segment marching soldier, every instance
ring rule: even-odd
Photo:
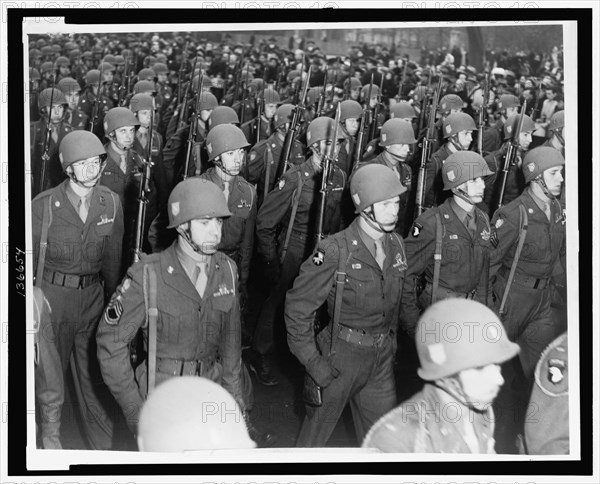
[[[329,439],[347,403],[350,403],[357,437],[360,443],[370,427],[382,416],[396,405],[396,394],[393,364],[397,347],[396,339],[400,301],[397,296],[402,290],[407,263],[402,238],[394,232],[398,215],[399,197],[406,189],[386,166],[367,165],[356,170],[351,181],[351,193],[358,216],[348,228],[319,242],[316,252],[304,262],[292,289],[288,292],[285,305],[285,316],[290,350],[305,368],[308,378],[312,378],[322,395],[322,406],[306,405],[306,415],[296,443],[298,447],[323,447]],[[316,312],[326,300],[331,321],[315,338],[314,321]],[[340,273],[346,283],[339,282]]]
[[[325,117],[313,120],[307,129],[307,138],[312,155],[303,163],[288,170],[280,179],[276,188],[267,195],[257,215],[256,232],[258,251],[265,263],[265,275],[271,286],[270,293],[261,310],[253,341],[250,365],[261,383],[268,386],[277,385],[278,381],[272,373],[266,355],[273,350],[275,328],[286,293],[298,273],[299,267],[314,248],[317,225],[317,209],[322,173],[322,161],[329,148],[334,130],[334,120]],[[346,180],[345,173],[333,164],[326,203],[323,233],[328,234],[336,233],[340,229],[341,215],[340,203]],[[338,141],[344,138],[338,132]]]
[[[559,150],[564,158],[565,152],[565,143],[563,131],[564,131],[564,110],[557,112],[553,114],[548,125],[547,130],[551,133],[550,136],[547,140],[542,146],[548,146]]]
[[[122,205],[126,223],[125,232],[123,240],[123,268],[128,267],[130,262],[130,252],[133,248],[137,215],[137,207],[139,191],[143,170],[144,160],[133,148],[136,137],[136,130],[140,122],[130,109],[122,107],[116,107],[107,112],[104,121],[104,130],[107,134],[108,142],[104,145],[107,155],[106,165],[101,175],[100,183],[108,187],[119,196]],[[157,200],[156,191],[151,179],[151,189],[146,213],[156,213],[156,204]],[[145,220],[143,231],[143,241],[147,240],[146,234],[152,219],[149,215]],[[143,251],[149,251],[146,246]]]
[[[59,153],[62,166],[68,177],[63,183],[38,195],[32,202],[34,272],[42,275],[35,285],[42,289],[51,309],[51,320],[54,336],[53,342],[60,356],[60,369],[44,368],[46,376],[55,374],[53,381],[58,386],[54,390],[64,397],[64,378],[70,361],[80,405],[82,409],[85,434],[92,449],[110,450],[112,443],[112,423],[104,401],[98,400],[102,393],[102,383],[96,359],[92,356],[95,352],[94,337],[97,325],[107,300],[118,284],[123,230],[123,213],[118,196],[109,189],[98,184],[106,152],[98,139],[88,131],[75,131],[66,135],[60,144]],[[49,435],[57,436],[60,426],[60,419],[56,422],[42,422],[42,441]],[[47,242],[47,251],[40,252],[40,242]]]
[[[64,95],[59,88],[47,88],[40,93],[38,99],[38,106],[41,117],[37,122],[31,123],[30,127],[31,153],[32,197],[43,191],[58,185],[67,177],[59,159],[59,146],[66,135],[72,131],[72,127],[64,120],[64,114],[68,104]],[[40,186],[42,180],[43,156],[47,157],[44,176],[44,187]]]
[[[360,126],[360,120],[363,114],[362,108],[358,102],[351,100],[346,100],[341,102],[340,111],[340,128],[345,138],[341,145],[338,155],[338,166],[345,172],[348,177],[351,175],[354,163],[355,149],[357,140],[357,136]]]
[[[492,215],[499,199],[501,178],[500,175],[503,169],[508,148],[512,141],[514,134],[518,127],[520,115],[514,115],[504,123],[504,133],[505,141],[500,149],[487,155],[485,159],[494,175],[485,179],[486,189],[484,200]],[[521,130],[517,142],[517,154],[514,161],[508,168],[507,179],[503,196],[503,203],[506,204],[518,197],[522,192],[525,186],[522,168],[522,160],[530,145],[532,140],[532,134],[535,128],[533,120],[524,114]]]
[[[274,116],[276,112],[280,99],[279,95],[273,88],[268,88],[263,90],[262,94],[257,101],[257,103],[262,103],[262,108],[260,118],[256,117],[242,124],[241,128],[248,142],[253,145],[262,140],[269,138],[274,131],[272,125]],[[260,133],[256,132],[260,127]]]
[[[410,235],[405,240],[408,259],[407,283],[402,294],[402,317],[409,333],[413,332],[418,320],[420,311],[425,309],[437,300],[455,297],[473,299],[491,307],[491,289],[489,281],[490,253],[492,249],[491,229],[489,219],[485,213],[475,206],[483,200],[485,185],[482,178],[492,173],[482,157],[475,152],[460,151],[450,155],[442,166],[444,189],[452,191],[452,196],[441,205],[425,211],[413,224]],[[425,286],[418,294],[423,277]]]
[[[178,184],[170,195],[168,205],[169,227],[177,230],[178,238],[169,248],[157,254],[142,257],[140,261],[129,268],[128,273],[114,293],[102,317],[97,331],[98,357],[104,379],[120,406],[131,431],[136,435],[139,415],[144,401],[155,386],[173,377],[188,375],[202,376],[222,385],[234,398],[242,410],[246,410],[240,378],[241,358],[240,315],[236,264],[217,249],[221,239],[222,219],[230,216],[223,192],[211,182],[194,177]],[[131,366],[129,343],[141,328],[149,355],[134,371]]]
[[[499,150],[503,144],[504,134],[504,126],[508,118],[518,114],[520,106],[520,102],[518,98],[511,94],[503,94],[499,99],[496,105],[497,111],[500,115],[496,123],[485,130],[484,133],[482,143],[482,148],[485,153],[490,153]]]
[[[265,195],[275,187],[276,181],[276,175],[279,171],[280,163],[283,163],[283,151],[286,135],[292,121],[294,106],[290,104],[284,104],[278,107],[273,118],[273,127],[274,133],[267,139],[263,140],[251,148],[247,162],[248,181],[256,185],[258,206],[262,205]],[[305,163],[305,148],[298,140],[293,139],[288,162],[288,167]]]
[[[385,150],[374,158],[359,164],[354,171],[365,164],[380,164],[389,167],[407,190],[400,198],[400,214],[398,218],[397,233],[404,234],[409,225],[410,214],[408,212],[410,205],[412,178],[412,169],[406,162],[412,144],[416,142],[411,125],[397,118],[386,121],[381,130],[381,135],[379,145]]]
[[[453,298],[437,302],[425,311],[419,320],[415,339],[420,365],[418,375],[427,382],[423,389],[378,421],[371,429],[362,444],[363,448],[375,448],[383,452],[494,454],[494,414],[491,405],[504,382],[499,365],[514,357],[519,351],[519,347],[508,339],[501,322],[493,311],[474,301]],[[445,411],[452,407],[452,416],[448,417]]]
[[[71,126],[75,130],[84,130],[87,128],[89,120],[88,116],[82,112],[79,108],[80,94],[81,88],[79,84],[75,79],[68,77],[61,79],[58,83],[58,88],[61,89],[68,103],[66,111],[65,119]]]
[[[103,91],[102,87],[100,70],[92,69],[85,74],[85,87],[79,101],[79,108],[88,117],[90,125],[86,129],[91,130],[91,123],[93,123],[93,132],[102,141],[105,133],[103,129],[104,117],[107,111],[113,107],[110,100]]]

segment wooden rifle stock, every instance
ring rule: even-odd
[[[196,140],[197,132],[198,118],[200,114],[199,111],[201,92],[199,89],[196,97],[196,101],[194,113],[190,124],[187,143],[187,148],[183,174],[183,180],[187,179],[188,175],[189,166],[191,158],[193,146]],[[199,80],[200,86],[203,81],[204,74],[202,74]]]
[[[478,153],[483,156],[483,149],[482,145],[483,141],[483,135],[487,112],[487,108],[489,97],[489,74],[486,73],[483,86],[483,96],[482,105],[480,108],[478,115],[478,136],[477,145]]]
[[[527,101],[524,102],[516,129],[512,137],[506,153],[502,170],[500,182],[500,188],[498,196],[497,208],[501,208],[503,205],[504,194],[508,177],[508,174],[510,170],[510,166],[515,163],[519,148],[520,143],[519,142],[520,135],[527,106]]]

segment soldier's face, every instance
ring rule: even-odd
[[[460,145],[463,150],[467,150],[471,144],[472,142],[472,132],[470,131],[462,131],[458,133],[458,141]]]
[[[277,105],[275,104],[265,104],[265,117],[268,119],[272,119],[276,111],[277,107]]]
[[[559,167],[554,167],[544,171],[543,176],[545,182],[549,192],[554,196],[559,196],[561,192],[561,185],[564,179],[562,175],[562,167],[558,166]]]
[[[519,143],[520,147],[524,150],[527,150],[532,141],[532,132],[530,131],[528,132],[521,132],[519,135]]]
[[[113,72],[111,71],[105,71],[103,74],[103,81],[109,83],[113,81]]]
[[[234,175],[238,175],[240,171],[242,164],[244,160],[244,151],[242,148],[222,153],[220,157],[223,167],[229,174]]]
[[[66,76],[70,74],[70,66],[61,65],[59,68],[60,72],[61,75]]]
[[[116,129],[114,132],[114,139],[117,145],[123,149],[127,149],[131,148],[134,142],[135,136],[135,126],[126,126]]]
[[[463,185],[462,183],[462,188],[469,196],[473,204],[481,203],[483,201],[483,197],[485,188],[485,183],[481,177],[466,181]]]
[[[209,218],[205,219],[195,219],[190,222],[190,228],[191,238],[195,244],[197,244],[203,254],[209,255],[213,254],[217,251],[217,247],[221,240],[222,230],[222,219],[218,218]]]
[[[73,110],[77,108],[80,98],[80,93],[78,92],[75,92],[71,93],[65,93],[65,97],[68,103],[69,109]]]
[[[200,118],[206,123],[211,114],[213,110],[211,109],[209,110],[201,110],[200,113]]]
[[[52,110],[50,112],[50,120],[52,123],[56,123],[60,121],[63,117],[64,113],[64,105],[60,104],[62,105],[56,105],[52,106]]]
[[[159,73],[158,75],[157,73],[157,78],[158,82],[162,84],[166,82],[167,80],[167,74],[165,73]]]
[[[75,175],[77,182],[81,185],[89,188],[95,185],[99,176],[101,168],[101,161],[99,156],[95,156],[90,158],[73,163],[70,167]]]
[[[406,144],[393,144],[386,147],[385,147],[388,152],[398,157],[402,160],[406,159],[410,150],[410,145]]]
[[[491,364],[482,367],[469,369],[461,371],[458,375],[458,379],[467,398],[468,402],[478,409],[482,409],[492,403],[504,382],[501,372],[500,366],[495,364]]]
[[[152,117],[152,110],[148,109],[143,109],[145,110],[139,110],[137,114],[138,119],[141,125],[145,127],[149,127]]]
[[[359,120],[356,118],[349,118],[344,121],[345,127],[347,131],[351,136],[355,136],[358,132],[359,128]]]
[[[508,118],[512,116],[513,115],[518,114],[519,108],[518,106],[514,106],[516,107],[507,108],[506,111],[506,117]]]
[[[350,99],[354,100],[358,100],[360,93],[360,88],[355,88],[350,91]]]
[[[390,228],[388,227],[394,228],[397,221],[399,209],[399,196],[398,196],[379,202],[373,204],[373,213],[375,220],[385,227]]]

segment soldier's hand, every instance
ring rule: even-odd
[[[314,362],[309,369],[306,369],[318,385],[324,388],[328,386],[332,381],[340,375],[340,371],[332,365],[327,358],[320,356],[319,359]]]

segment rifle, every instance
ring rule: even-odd
[[[536,121],[541,118],[541,113],[540,111],[541,107],[542,87],[542,83],[541,80],[539,86],[538,91],[536,97],[536,103],[533,111],[531,115],[532,119]]]
[[[341,106],[338,102],[334,123],[331,144],[328,151],[322,161],[322,178],[320,190],[321,195],[318,216],[317,233],[315,247],[324,238],[323,231],[326,203],[327,191],[327,187],[331,182],[331,177],[333,173],[333,169],[337,155],[336,151],[337,145],[337,136],[340,122],[341,112]]]
[[[402,101],[402,92],[406,79],[406,75],[408,60],[407,56],[404,60],[404,63],[402,75],[399,86],[398,91],[398,99]]]
[[[51,120],[53,107],[54,93],[54,87],[56,79],[56,74],[55,72],[53,82],[53,86],[51,92],[50,104],[48,112],[48,116],[42,154],[41,159],[42,160],[40,178],[39,189],[38,194],[45,190],[44,189],[46,180],[46,174],[47,166],[50,160],[49,150],[52,130],[51,125]]]
[[[363,105],[363,109],[361,123],[360,128],[357,135],[357,143],[355,149],[353,163],[353,167],[358,164],[361,160],[364,143],[365,134],[370,125],[369,117],[368,117],[370,110],[370,100],[372,91],[373,83],[373,74],[372,74],[368,92],[368,98]]]
[[[442,86],[442,76],[439,76],[438,83],[435,91],[434,91],[429,115],[427,132],[423,141],[423,145],[422,150],[417,184],[416,199],[416,212],[418,218],[423,212],[423,206],[425,195],[426,164],[430,156],[431,146],[435,139],[435,118]]]
[[[489,100],[489,75],[490,74],[486,73],[483,86],[483,96],[482,105],[480,108],[478,115],[478,132],[477,149],[479,154],[483,156],[483,147],[482,149],[483,135],[484,127],[486,119],[487,111],[487,107]]]
[[[190,78],[187,84],[183,100],[181,104],[181,107],[177,114],[177,129],[179,129],[186,125],[188,120],[181,116],[187,111],[187,105],[189,96],[189,92],[192,85],[198,58],[198,55],[195,56],[192,70],[190,74]],[[202,89],[202,85],[199,83],[197,95],[201,93]],[[180,78],[180,82],[182,81]]]
[[[377,121],[378,119],[381,104],[382,100],[382,95],[383,79],[384,77],[382,73],[379,89],[379,93],[377,99],[377,103],[373,111],[373,117],[372,122],[370,127],[370,131],[369,140],[375,139],[376,137],[378,125]],[[370,100],[369,103],[370,105]]]
[[[187,179],[188,175],[189,165],[193,146],[196,141],[197,133],[198,118],[200,114],[199,110],[200,106],[200,102],[201,92],[199,91],[196,97],[195,109],[192,118],[190,125],[190,129],[188,135],[186,156],[184,166],[183,176],[183,180]],[[201,86],[203,80],[204,74],[203,72],[199,80]]]
[[[422,131],[425,118],[425,112],[429,101],[427,96],[431,88],[431,80],[432,76],[431,75],[428,77],[428,81],[425,93],[422,97],[420,103],[420,110],[418,126],[418,136]]]
[[[183,81],[184,69],[185,64],[187,64],[188,60],[188,52],[190,41],[188,40],[185,46],[179,71],[178,75],[177,98],[177,105],[181,105],[181,93]]]
[[[287,169],[287,165],[291,154],[291,150],[300,122],[301,117],[306,107],[306,99],[312,66],[310,65],[307,78],[303,90],[302,96],[300,100],[296,105],[293,112],[290,127],[286,134],[282,151],[282,157],[277,168],[276,181]]]
[[[267,71],[266,67],[263,76],[263,89],[259,94],[257,91],[257,121],[255,127],[256,131],[255,138],[255,144],[259,143],[260,139],[262,120],[262,116],[265,102],[264,93],[266,89],[266,75]]]
[[[100,74],[98,84],[98,92],[95,98],[92,113],[90,125],[90,132],[94,132],[94,127],[98,120],[99,112],[99,103],[101,102],[105,84],[102,80],[103,68],[103,61],[100,67]]]
[[[505,189],[509,171],[511,166],[515,163],[516,157],[518,153],[520,143],[519,142],[520,135],[527,106],[527,101],[524,102],[516,129],[512,137],[506,153],[502,170],[502,177],[500,183],[500,190],[498,196],[497,208],[502,208]]]
[[[245,78],[244,82],[242,86],[242,103],[240,115],[240,123],[242,124],[244,123],[246,106],[246,101],[249,94],[248,78],[249,74],[249,70],[247,69],[245,74]]]
[[[322,114],[325,104],[326,90],[328,71],[327,66],[325,66],[325,72],[324,81],[322,89],[319,94],[319,98],[315,115],[315,118],[322,116]]]

